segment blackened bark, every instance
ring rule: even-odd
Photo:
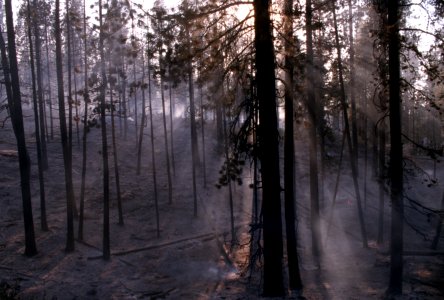
[[[87,134],[88,130],[87,126],[88,112],[89,94],[88,85],[88,72],[87,49],[86,21],[86,0],[84,0],[83,23],[84,45],[84,89],[83,93],[84,99],[84,109],[83,124],[82,147],[82,162],[81,185],[80,196],[79,213],[78,236],[78,240],[83,241],[84,208],[85,190],[86,172],[87,148]]]
[[[34,16],[33,20],[34,24],[33,29],[34,29],[35,45],[36,72],[37,87],[38,107],[40,117],[39,118],[40,134],[41,152],[42,166],[44,170],[48,169],[47,147],[45,138],[46,134],[44,107],[43,86],[42,82],[41,59],[41,50],[40,29],[38,23],[36,19],[37,15],[36,10],[33,14]],[[35,0],[33,2],[34,9],[37,9],[37,1]]]
[[[32,91],[33,107],[35,127],[36,144],[37,152],[38,171],[39,183],[40,202],[41,218],[41,229],[44,231],[48,231],[47,219],[46,216],[46,199],[45,194],[44,173],[43,171],[44,167],[44,163],[42,149],[42,138],[44,141],[45,136],[40,134],[40,125],[39,120],[43,119],[44,116],[38,112],[37,91],[36,75],[34,55],[34,47],[32,39],[31,26],[32,26],[31,17],[31,6],[29,0],[27,2],[28,31],[29,48],[30,58],[31,71],[32,85]],[[36,36],[36,40],[38,39]]]
[[[168,183],[168,202],[170,205],[173,201],[172,196],[173,190],[173,186],[171,172],[170,159],[168,141],[168,132],[167,128],[166,109],[165,100],[164,83],[164,79],[163,66],[161,56],[161,49],[159,49],[159,67],[161,71],[160,78],[160,89],[161,95],[162,111],[162,115],[164,134],[165,155],[166,163],[166,167]]]
[[[116,139],[115,126],[115,116],[114,112],[113,93],[112,88],[110,91],[111,114],[111,134],[112,142],[113,156],[114,168],[116,184],[117,204],[118,208],[118,224],[123,226],[124,224],[122,201],[120,183],[120,175],[118,161],[118,155]]]
[[[62,57],[61,44],[60,13],[60,1],[56,0],[55,4],[55,23],[54,28],[56,47],[56,59],[57,79],[58,91],[59,113],[61,137],[63,152],[65,179],[65,185],[67,196],[67,234],[66,251],[69,252],[74,251],[74,225],[73,220],[74,216],[73,205],[73,201],[74,197],[73,193],[72,174],[72,161],[70,157],[69,145],[66,125],[65,104]]]
[[[389,57],[389,102],[390,142],[391,146],[390,151],[390,167],[389,169],[391,185],[391,202],[392,206],[391,221],[390,280],[388,292],[396,295],[402,293],[403,267],[403,216],[404,212],[403,201],[403,152],[401,136],[401,93],[400,88],[401,84],[400,80],[400,47],[399,24],[400,19],[399,0],[388,1],[388,25]]]
[[[363,245],[364,249],[368,247],[367,237],[367,233],[365,225],[364,217],[363,213],[358,180],[358,175],[357,158],[354,153],[352,141],[350,131],[350,127],[347,110],[347,106],[345,88],[343,72],[342,59],[341,48],[339,43],[339,39],[338,28],[337,23],[335,2],[332,4],[334,5],[332,10],[333,14],[335,33],[335,42],[337,50],[338,58],[338,69],[340,85],[341,93],[341,107],[343,112],[344,122],[344,129],[347,141],[349,151],[352,173],[353,182],[355,191],[357,205],[358,211],[358,215],[360,226]]]
[[[193,198],[194,211],[194,215],[196,218],[198,214],[197,199],[197,191],[196,174],[196,170],[198,163],[197,135],[195,117],[194,93],[193,74],[192,62],[190,60],[188,69],[189,68],[187,76],[188,76],[188,82],[190,105],[190,120],[191,140],[192,162],[192,176]]]
[[[169,99],[170,123],[170,138],[171,164],[174,177],[176,173],[175,163],[174,146],[174,128],[173,124],[174,108],[174,102],[172,94],[172,86],[171,88],[172,83],[170,83],[169,86]],[[171,74],[171,69],[169,73]]]
[[[25,256],[32,256],[37,254],[37,249],[35,241],[30,185],[30,160],[26,144],[21,103],[21,96],[19,79],[17,62],[13,16],[11,2],[10,0],[5,0],[5,8],[7,32],[8,43],[9,63],[6,60],[6,51],[5,43],[2,35],[0,39],[0,46],[2,50],[2,64],[4,69],[5,79],[8,88],[9,85],[10,97],[8,97],[8,104],[11,116],[11,120],[16,138],[17,142],[17,147],[19,159],[21,186],[23,213],[25,233]]]
[[[206,165],[206,160],[205,139],[205,121],[204,117],[205,113],[203,103],[203,93],[202,86],[199,87],[200,98],[200,102],[201,120],[201,131],[202,151],[202,166],[203,178],[204,188],[208,187],[207,186]],[[170,98],[171,100],[171,95]],[[172,133],[172,128],[171,131]]]
[[[350,83],[349,81],[350,88],[351,116],[351,125],[353,148],[353,154],[356,162],[358,158],[358,141],[357,118],[356,106],[355,85],[355,59],[354,40],[353,19],[353,15],[352,0],[348,0],[349,34],[350,49],[349,53],[350,57]],[[356,168],[357,174],[359,174],[359,169],[357,165]]]
[[[47,23],[47,18],[45,18],[45,43],[46,61],[47,75],[48,95],[48,99],[47,99],[49,106],[50,135],[51,141],[54,137],[54,125],[52,103],[52,99],[51,78],[50,62],[49,57],[49,48],[48,33],[48,29],[49,25]]]
[[[386,147],[385,126],[384,121],[382,121],[381,126],[382,127],[379,131],[379,163],[379,204],[378,211],[379,209],[378,216],[378,231],[377,242],[380,246],[384,240],[384,212],[385,192],[384,188],[385,176],[385,157],[386,153],[385,148]]]
[[[106,103],[105,99],[106,95],[106,86],[107,84],[105,62],[104,47],[103,16],[102,11],[102,1],[99,0],[99,20],[100,32],[99,43],[100,55],[101,75],[100,100],[101,122],[102,148],[103,177],[103,226],[103,260],[110,260],[110,236],[109,213],[109,172],[108,151],[107,140],[106,117]]]
[[[72,107],[73,103],[72,88],[72,62],[71,39],[71,28],[69,12],[69,0],[67,0],[65,4],[66,4],[66,24],[67,30],[66,34],[67,54],[67,64],[68,86],[68,142],[68,157],[70,177],[72,182],[72,146],[73,126],[72,122],[73,118],[73,114]],[[71,182],[71,189],[70,193],[72,198],[72,206],[74,218],[78,216],[77,208],[75,200],[75,196],[72,184]]]
[[[310,174],[311,216],[312,244],[312,253],[315,258],[319,258],[321,254],[321,238],[320,217],[319,190],[317,156],[317,132],[316,101],[314,87],[314,55],[313,51],[312,14],[312,0],[306,0],[306,40],[307,54],[306,58],[307,88],[307,106],[309,114],[310,122],[309,134],[310,138],[309,146]]]
[[[295,149],[294,144],[294,92],[293,94],[294,79],[293,75],[294,69],[293,59],[295,54],[293,44],[293,0],[286,0],[284,3],[284,13],[285,17],[284,21],[285,69],[285,126],[284,149],[284,181],[285,191],[284,195],[285,199],[285,217],[287,244],[287,251],[289,275],[289,287],[292,289],[302,289],[302,282],[299,267],[299,262],[297,250],[297,234],[295,224],[296,220],[295,207],[295,196],[294,163],[295,165],[294,153]]]
[[[160,238],[160,218],[158,201],[157,180],[156,166],[155,151],[155,140],[153,120],[152,98],[151,77],[150,51],[148,48],[147,53],[147,62],[148,82],[148,86],[149,108],[150,128],[151,144],[151,160],[153,172],[152,175],[153,180],[154,198],[155,205],[156,221],[157,237]],[[145,76],[144,72],[142,76]]]
[[[279,151],[276,94],[275,75],[275,57],[272,38],[270,14],[269,10],[271,4],[269,0],[254,0],[254,6],[255,20],[254,24],[255,30],[255,62],[258,100],[259,104],[259,130],[258,134],[259,144],[259,156],[261,163],[261,169],[263,200],[262,208],[263,218],[264,275],[263,296],[284,296],[282,258],[283,260],[283,248],[282,225],[280,195],[281,191],[280,182],[279,159]]]

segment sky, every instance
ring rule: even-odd
[[[414,5],[412,8],[412,13],[407,22],[408,26],[412,28],[418,28],[422,30],[427,31],[433,32],[433,27],[427,22],[428,14],[432,13],[433,8],[428,6],[426,7],[428,11],[418,5]],[[427,51],[434,41],[431,35],[422,34],[419,46],[419,50],[423,51]],[[252,8],[248,5],[240,5],[237,14],[240,19],[247,15],[249,10]],[[173,8],[178,6],[182,0],[163,0],[164,5],[168,8]],[[132,2],[139,3],[143,5],[148,9],[152,7],[155,1],[156,0],[132,0]],[[14,20],[18,19],[17,18],[17,13],[19,5],[23,1],[17,0],[11,0],[13,5],[14,13]],[[98,1],[96,0],[86,0],[87,7],[89,7]],[[64,0],[61,0],[61,7],[64,7]],[[1,7],[4,3],[4,0],[0,0]]]

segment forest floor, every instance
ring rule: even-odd
[[[261,294],[261,272],[254,268],[251,276],[248,268],[249,232],[252,215],[252,175],[246,166],[243,175],[244,185],[233,185],[234,216],[237,244],[231,245],[229,193],[227,187],[215,188],[223,161],[222,155],[218,151],[211,124],[207,127],[206,150],[206,164],[207,186],[203,187],[203,170],[198,171],[198,217],[193,216],[192,174],[190,148],[189,120],[175,118],[174,141],[175,172],[172,204],[168,204],[168,194],[163,134],[160,115],[156,117],[155,146],[159,194],[160,238],[157,237],[154,203],[149,128],[145,129],[141,175],[136,175],[136,148],[134,123],[130,123],[126,139],[121,137],[117,124],[118,154],[125,226],[118,226],[114,171],[111,167],[111,261],[101,260],[102,230],[102,207],[101,142],[99,129],[92,129],[88,136],[88,164],[86,190],[84,242],[76,242],[76,250],[65,254],[66,218],[66,203],[62,154],[58,131],[48,145],[49,170],[45,172],[49,232],[40,231],[40,210],[35,148],[31,118],[27,118],[28,145],[32,162],[32,194],[38,255],[30,258],[24,256],[24,240],[18,163],[14,137],[9,121],[0,131],[0,300],[8,292],[20,299],[258,299]],[[323,212],[323,256],[320,269],[312,259],[309,223],[309,190],[308,149],[303,132],[296,141],[297,157],[296,181],[300,263],[304,288],[302,294],[288,293],[289,299],[383,299],[389,277],[389,259],[388,252],[390,209],[387,195],[385,206],[385,236],[383,245],[376,244],[377,225],[378,187],[368,162],[366,196],[361,196],[365,201],[365,220],[370,246],[363,249],[349,164],[343,165],[336,205],[332,208],[331,201],[336,179],[339,145],[329,146],[329,162],[325,169]],[[405,220],[415,225],[418,232],[405,225],[405,249],[422,255],[404,256],[404,295],[398,299],[444,299],[444,242],[442,238],[438,247],[441,255],[431,251],[430,246],[436,227],[437,218],[426,210],[424,214],[407,207]],[[415,170],[407,183],[409,196],[429,208],[440,208],[444,170],[438,166],[436,176],[438,183],[428,187],[424,180],[428,176]],[[77,206],[80,187],[81,165],[81,148],[77,143],[74,130],[73,162],[74,166],[73,174]],[[414,162],[430,174],[434,173],[432,162],[421,156],[409,156],[409,162]],[[362,194],[364,177],[361,172],[360,181]],[[111,166],[114,153],[110,155]],[[406,206],[415,206],[409,201]],[[77,219],[75,225],[77,237]]]

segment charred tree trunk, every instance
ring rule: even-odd
[[[379,195],[379,202],[378,227],[378,231],[377,242],[380,246],[384,240],[384,212],[385,192],[384,188],[385,182],[385,157],[386,153],[385,148],[386,147],[385,126],[384,121],[382,121],[378,136],[379,136]]]
[[[160,238],[160,218],[158,202],[157,178],[156,168],[155,149],[155,145],[154,126],[153,121],[152,96],[151,77],[151,73],[150,54],[148,49],[147,61],[148,81],[148,86],[149,108],[150,127],[151,143],[151,162],[153,171],[152,176],[153,180],[154,198],[155,207],[156,221],[157,237]]]
[[[259,145],[259,156],[261,164],[261,169],[263,200],[262,206],[263,220],[264,273],[264,280],[263,295],[269,297],[284,296],[283,275],[283,249],[282,226],[280,194],[281,193],[279,163],[279,150],[275,75],[275,58],[272,35],[272,31],[269,8],[271,4],[269,0],[256,0],[253,2],[255,17],[254,25],[255,31],[255,60],[257,92],[259,107],[259,129],[258,133]]]
[[[321,255],[321,239],[320,216],[319,193],[318,167],[317,162],[317,126],[316,107],[317,109],[314,87],[314,61],[312,19],[312,0],[306,0],[306,39],[307,55],[306,59],[307,85],[307,104],[310,120],[309,136],[310,140],[309,145],[310,159],[310,174],[311,216],[312,244],[312,253],[315,258],[319,258]]]
[[[13,16],[11,2],[10,0],[5,0],[5,8],[7,32],[8,43],[9,65],[7,61],[5,43],[2,34],[0,34],[0,46],[7,90],[9,89],[8,105],[9,107],[14,133],[16,137],[19,160],[22,200],[24,225],[25,233],[25,256],[33,256],[37,254],[37,250],[35,240],[30,185],[30,160],[26,144],[21,103],[21,96],[18,69],[17,62]]]
[[[89,89],[88,91],[88,72],[87,49],[86,21],[86,0],[84,0],[83,23],[84,45],[84,89],[83,93],[84,99],[84,109],[83,124],[82,147],[82,166],[80,198],[79,214],[78,235],[78,240],[83,241],[83,234],[84,212],[85,189],[86,173],[87,149],[87,135],[88,129],[87,125],[88,117]]]
[[[145,72],[144,68],[144,64],[143,53],[142,56],[142,87],[141,85],[142,91],[142,110],[141,123],[139,133],[138,145],[137,156],[137,161],[136,174],[140,176],[141,168],[142,149],[143,143],[143,137],[144,129],[146,122],[146,108],[144,80],[144,72]]]
[[[32,19],[34,23],[33,30],[34,28],[35,46],[36,72],[37,88],[38,103],[39,117],[40,135],[41,153],[42,164],[43,170],[47,170],[49,166],[48,165],[47,151],[46,138],[45,118],[44,107],[43,86],[42,82],[41,59],[41,50],[40,29],[36,19],[37,12],[34,12],[34,16]],[[37,1],[34,0],[33,5],[35,10],[37,8]]]
[[[68,86],[68,152],[69,160],[71,165],[70,167],[71,179],[72,177],[72,150],[73,128],[73,122],[72,124],[73,116],[73,112],[72,108],[73,104],[72,85],[72,61],[71,38],[71,30],[69,6],[69,0],[66,0],[66,24],[67,30],[66,34],[67,54],[67,64]],[[72,187],[72,202],[74,218],[78,216],[78,215],[74,191]]]
[[[192,63],[190,60],[188,68],[188,82],[190,105],[190,120],[191,140],[192,162],[192,179],[193,193],[194,213],[194,217],[198,217],[197,196],[196,169],[198,164],[197,133],[196,129],[195,114],[194,95],[193,72]]]
[[[45,136],[40,134],[40,127],[39,118],[42,119],[44,115],[39,115],[38,109],[37,94],[36,77],[34,55],[34,50],[32,39],[31,28],[32,24],[31,19],[31,6],[29,0],[27,2],[28,31],[29,47],[31,69],[32,85],[32,92],[33,104],[35,127],[38,169],[39,184],[41,216],[41,229],[44,231],[48,231],[48,228],[46,214],[46,200],[45,193],[44,174],[43,170],[44,166],[42,150],[42,144],[41,139],[45,140]],[[36,41],[39,37],[36,36]]]
[[[100,34],[99,40],[100,58],[101,74],[100,99],[101,123],[102,147],[103,175],[103,190],[104,188],[103,200],[103,260],[110,260],[110,239],[109,216],[109,173],[108,150],[107,140],[106,119],[106,103],[105,99],[106,95],[106,87],[107,83],[105,62],[104,45],[104,36],[102,6],[102,1],[99,0],[99,22]]]
[[[128,125],[127,105],[126,94],[126,89],[127,81],[126,76],[124,76],[122,81],[122,85],[121,90],[122,90],[121,95],[122,99],[121,100],[121,116],[124,120],[123,125],[124,128],[123,133],[125,141],[127,137]],[[124,75],[126,73],[126,69],[125,58],[122,53],[123,71]],[[122,116],[122,112],[123,110],[123,114]]]
[[[58,91],[59,113],[61,137],[62,143],[64,164],[65,168],[65,181],[67,197],[67,234],[66,251],[70,252],[74,251],[74,208],[73,210],[74,203],[74,199],[72,177],[72,162],[70,154],[66,123],[65,102],[63,72],[62,53],[61,48],[62,44],[61,40],[60,17],[60,1],[56,0],[55,15],[55,25],[56,55],[57,82],[58,86]]]
[[[162,107],[163,126],[164,132],[164,136],[165,154],[168,184],[168,204],[172,204],[173,201],[172,196],[173,190],[173,186],[171,174],[170,157],[169,153],[168,138],[167,122],[166,115],[165,96],[164,89],[164,75],[162,71],[162,67],[163,68],[160,56],[159,57],[159,65],[161,70],[160,81],[160,87]],[[160,51],[159,54],[161,53]]]
[[[171,156],[171,164],[174,177],[176,173],[175,163],[174,146],[174,129],[173,122],[174,106],[174,102],[172,94],[172,86],[171,88],[172,83],[170,83],[169,86],[169,101],[170,121],[170,136]],[[169,73],[171,74],[171,69]]]
[[[336,0],[333,4],[334,6],[332,10],[333,14],[335,33],[335,40],[338,56],[338,69],[340,85],[341,93],[341,107],[343,112],[344,122],[344,128],[346,136],[349,152],[351,164],[353,182],[355,191],[357,205],[358,211],[358,216],[360,225],[363,247],[368,248],[367,235],[362,207],[358,179],[358,172],[356,156],[354,154],[353,146],[351,137],[350,132],[350,127],[348,118],[346,98],[344,79],[343,73],[342,58],[341,50],[339,42],[339,38],[337,22],[336,13]]]
[[[53,116],[52,99],[51,78],[50,62],[49,57],[49,50],[48,31],[48,27],[47,20],[45,17],[45,43],[46,61],[47,75],[48,95],[49,111],[50,131],[50,135],[51,141],[54,137],[54,127]]]
[[[351,126],[352,136],[353,150],[354,160],[358,162],[358,139],[356,103],[355,88],[355,59],[354,40],[353,19],[353,15],[352,0],[348,0],[348,9],[349,9],[348,13],[349,21],[348,19],[349,25],[349,38],[350,48],[349,52],[350,58],[350,83],[349,81],[350,88],[351,116]],[[359,175],[359,170],[357,166],[356,171]]]
[[[203,103],[203,95],[202,86],[199,86],[200,100],[201,121],[201,131],[202,151],[202,166],[203,178],[204,188],[208,187],[207,186],[206,165],[206,160],[205,139],[205,122],[204,115],[205,113]]]
[[[294,39],[293,32],[293,0],[286,0],[284,3],[284,27],[285,67],[285,125],[284,148],[284,183],[285,191],[284,195],[285,199],[285,218],[287,242],[287,251],[289,275],[289,284],[290,288],[299,290],[303,287],[299,267],[299,262],[297,250],[297,234],[295,224],[296,220],[295,209],[295,192],[294,167],[295,161],[294,157],[295,153],[294,140],[294,92],[293,94],[294,79],[293,75],[294,69],[293,58],[295,54],[293,43]]]
[[[137,146],[138,144],[138,107],[137,98],[137,94],[135,91],[134,96],[134,112],[135,130],[135,140]],[[133,65],[133,69],[134,81],[136,81],[136,71],[135,60],[134,58]]]
[[[400,16],[399,1],[388,1],[388,25],[389,57],[389,102],[390,142],[391,146],[390,151],[390,163],[389,174],[391,185],[391,202],[392,206],[391,217],[390,274],[390,280],[388,292],[395,295],[402,294],[403,268],[403,219],[404,215],[403,194],[403,152],[401,136],[402,132],[401,127],[401,97],[400,56],[400,45],[399,26]]]
[[[121,193],[120,180],[120,175],[118,161],[118,155],[116,139],[115,126],[115,121],[113,97],[113,92],[111,87],[110,93],[111,113],[111,131],[113,155],[114,168],[116,184],[117,203],[118,209],[118,224],[122,226],[124,225],[123,213]]]

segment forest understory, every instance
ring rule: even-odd
[[[50,168],[45,174],[49,232],[40,231],[39,195],[35,147],[31,118],[24,118],[32,164],[32,194],[38,253],[35,257],[24,257],[24,239],[18,161],[14,137],[8,121],[0,131],[0,299],[256,299],[261,297],[262,277],[258,260],[254,268],[250,264],[250,227],[252,216],[252,176],[247,163],[242,173],[243,185],[233,185],[234,215],[236,234],[235,245],[230,234],[230,213],[227,187],[217,188],[219,171],[223,163],[223,155],[217,151],[213,120],[207,120],[206,163],[207,187],[203,186],[203,169],[198,172],[198,217],[193,217],[193,204],[189,118],[175,118],[175,172],[172,204],[168,203],[166,170],[162,167],[157,170],[159,193],[160,237],[157,237],[148,133],[144,137],[141,175],[136,175],[136,147],[134,125],[130,123],[127,137],[120,139],[118,150],[124,218],[124,226],[118,225],[117,205],[115,198],[115,178],[111,175],[111,261],[102,260],[102,206],[101,145],[100,130],[92,128],[88,136],[88,163],[86,187],[84,243],[76,241],[74,253],[64,253],[66,233],[66,206],[61,147],[58,134],[48,144]],[[336,137],[328,146],[322,206],[322,234],[323,254],[319,269],[311,254],[307,134],[303,127],[296,130],[296,189],[300,266],[304,287],[302,293],[288,292],[287,299],[382,299],[387,287],[389,268],[389,240],[390,208],[388,196],[385,203],[384,244],[377,245],[378,185],[371,171],[371,150],[368,154],[367,173],[364,177],[363,148],[359,159],[361,192],[364,200],[366,226],[369,240],[369,248],[363,248],[359,230],[359,225],[349,163],[343,164],[336,203],[332,207],[332,201],[339,161],[341,137]],[[429,250],[435,232],[437,220],[433,215],[419,213],[419,209],[409,209],[413,204],[406,200],[406,221],[413,220],[415,230],[406,226],[405,235],[404,294],[399,299],[444,299],[444,242],[442,237],[436,251]],[[436,183],[430,186],[423,181],[433,174],[433,162],[422,155],[412,154],[408,158],[427,173],[421,173],[412,166],[407,185],[407,192],[411,198],[431,209],[441,196],[444,173],[440,165],[436,169]],[[81,163],[81,147],[73,136],[73,175],[77,206],[80,186]],[[162,144],[163,132],[159,122],[155,122],[156,158],[159,166],[165,166]],[[364,196],[364,179],[367,183]],[[75,224],[77,237],[77,218]]]

